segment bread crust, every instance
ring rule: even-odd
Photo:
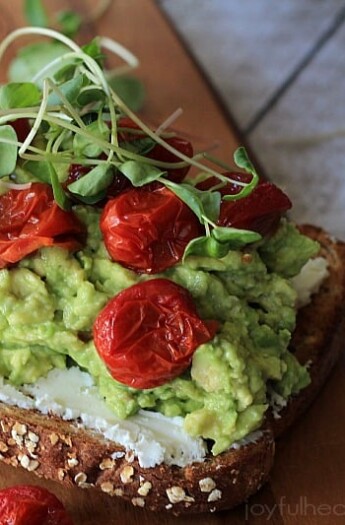
[[[256,440],[237,448],[233,448],[216,457],[210,456],[204,461],[191,464],[183,468],[175,466],[159,465],[153,468],[142,468],[135,456],[113,442],[103,439],[99,435],[90,433],[54,416],[44,416],[32,410],[27,410],[0,404],[0,416],[1,438],[0,444],[1,458],[7,464],[23,467],[39,476],[55,480],[67,485],[76,485],[82,488],[95,487],[113,496],[119,496],[129,501],[134,505],[152,510],[170,510],[174,513],[214,511],[234,507],[252,494],[266,481],[273,463],[274,451],[274,439],[270,428],[260,432]]]
[[[0,403],[0,460],[15,467],[23,467],[39,476],[55,480],[67,485],[76,485],[82,488],[94,487],[113,496],[118,496],[130,501],[133,505],[159,511],[166,510],[176,514],[198,512],[212,512],[233,507],[242,502],[255,492],[267,481],[274,457],[274,439],[287,429],[303,412],[316,396],[342,351],[345,331],[345,244],[331,239],[321,230],[311,226],[303,226],[302,231],[320,242],[322,253],[329,261],[329,276],[311,303],[298,313],[297,327],[290,347],[302,364],[310,363],[311,384],[295,397],[291,398],[287,406],[280,413],[278,419],[269,414],[261,431],[256,440],[229,450],[215,457],[210,455],[202,462],[194,463],[183,468],[164,464],[148,469],[142,468],[134,455],[115,443],[104,439],[98,434],[90,432],[54,416],[45,416],[35,411],[17,408]]]

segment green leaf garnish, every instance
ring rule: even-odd
[[[13,127],[9,125],[0,126],[0,177],[4,177],[13,173],[15,169],[17,161],[17,152],[18,148],[14,143],[18,141],[17,136],[15,131]]]
[[[238,167],[253,175],[256,175],[256,171],[254,166],[250,160],[246,150],[244,147],[240,147],[235,150],[234,155],[234,161]]]
[[[211,236],[204,236],[191,240],[184,251],[183,259],[183,263],[187,257],[193,256],[204,257],[221,258],[226,256],[229,250],[227,245],[223,244],[219,242]]]
[[[24,79],[31,79],[47,65],[57,58],[65,54],[68,48],[64,45],[58,42],[48,42],[43,45],[35,43],[21,48],[16,57],[11,63],[9,69],[9,77],[12,82],[20,82]]]
[[[234,153],[234,161],[238,167],[245,170],[245,171],[253,176],[251,182],[244,186],[242,190],[238,193],[234,195],[226,195],[222,197],[226,201],[238,200],[247,196],[254,190],[257,185],[259,181],[259,177],[254,166],[250,160],[246,151],[245,147],[239,147]]]
[[[78,196],[85,197],[90,197],[94,198],[101,194],[103,195],[103,191],[112,183],[113,179],[113,171],[112,167],[106,164],[100,164],[81,177],[81,178],[70,184],[69,183],[68,189],[70,192]]]
[[[59,207],[65,210],[69,210],[71,207],[71,203],[63,189],[60,182],[56,171],[52,163],[48,163],[48,167],[50,175],[50,179],[52,187],[55,200]]]
[[[77,34],[81,26],[82,20],[79,14],[73,11],[62,11],[57,14],[57,20],[61,28],[62,33],[63,33],[69,37],[72,38]]]
[[[96,120],[89,124],[86,128],[85,132],[86,130],[90,136],[86,136],[79,134],[75,134],[73,142],[73,149],[77,155],[84,156],[90,158],[95,158],[101,155],[103,148],[98,145],[95,139],[100,139],[104,141],[109,141],[110,134],[110,130],[108,125],[104,121]]]
[[[43,27],[48,27],[48,18],[44,7],[41,0],[25,0],[24,5],[24,10],[25,16],[28,21],[30,25],[34,26]]]
[[[135,161],[126,161],[118,167],[119,171],[124,175],[131,181],[132,185],[136,187],[140,187],[151,182],[155,181],[161,177],[165,172],[162,170],[152,165]]]
[[[187,245],[184,253],[183,260],[190,256],[220,258],[225,257],[230,250],[238,250],[249,244],[257,242],[262,238],[259,233],[251,231],[232,228],[219,227],[215,227],[209,236],[205,236],[194,239]]]
[[[77,76],[59,85],[59,90],[70,103],[73,104],[75,103],[80,92],[80,90],[83,84],[83,75],[77,75]],[[48,105],[54,106],[63,103],[60,96],[56,93],[51,93],[48,98]]]
[[[41,92],[36,85],[32,83],[27,82],[25,83],[9,83],[5,85],[0,88],[0,109],[21,108],[35,106],[39,104],[41,97]]]
[[[262,238],[260,234],[256,232],[249,230],[238,229],[229,227],[218,227],[213,229],[211,234],[214,239],[221,243],[228,245],[229,249],[239,249],[245,246],[245,245],[257,242]]]

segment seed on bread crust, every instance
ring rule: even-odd
[[[145,502],[144,498],[138,497],[133,497],[131,501],[134,506],[143,507],[145,506]]]
[[[141,496],[147,496],[150,491],[152,487],[152,483],[149,481],[144,481],[140,486],[138,490],[138,494]]]
[[[111,482],[102,482],[100,486],[102,491],[106,493],[111,494],[114,492],[114,484]]]
[[[216,488],[216,484],[212,478],[208,477],[205,478],[200,480],[199,483],[200,491],[203,492],[208,493],[212,491],[212,490]]]
[[[166,490],[167,495],[169,500],[172,504],[183,502],[194,502],[195,500],[193,497],[187,496],[185,491],[182,487],[176,486],[174,486],[167,489]]]
[[[128,465],[126,465],[122,470],[120,474],[120,478],[123,484],[127,484],[132,482],[133,480],[134,473],[134,469],[132,466]]]
[[[0,452],[7,452],[9,448],[8,447],[5,442],[1,441],[0,442]]]
[[[87,481],[87,477],[85,473],[81,472],[80,472],[74,476],[74,481],[78,486],[84,485]]]
[[[17,422],[13,425],[12,431],[12,435],[15,434],[15,435],[24,436],[26,433],[27,435],[27,427],[25,424],[21,424]]]
[[[215,489],[209,494],[207,502],[214,502],[220,500],[222,497],[222,493],[219,489]]]
[[[100,470],[105,471],[103,470],[111,469],[115,466],[115,462],[113,459],[109,458],[106,458],[102,460],[102,461],[99,465]]]
[[[59,438],[58,434],[54,433],[51,433],[49,437],[51,445],[53,446],[57,444],[59,440]]]
[[[79,464],[79,460],[74,457],[70,457],[72,458],[68,458],[67,461],[68,467],[72,468],[78,466]]]

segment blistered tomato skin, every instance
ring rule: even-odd
[[[128,386],[140,389],[154,388],[168,382],[188,368],[197,347],[213,338],[218,326],[216,322],[205,322],[199,318],[192,298],[186,289],[166,279],[152,279],[127,288],[111,300],[97,317],[94,326],[94,340],[98,353],[105,363],[114,379]]]
[[[76,236],[83,232],[83,228],[74,214],[60,209],[54,199],[51,186],[43,183],[33,183],[30,188],[23,190],[11,190],[0,197],[0,269],[19,261],[29,254],[42,247],[55,245],[73,250],[80,246]]]
[[[258,184],[248,196],[234,201],[226,201],[222,198],[218,224],[223,227],[231,227],[255,231],[264,236],[272,234],[276,229],[283,214],[291,208],[292,204],[287,195],[279,188],[270,182],[259,180]],[[252,180],[252,175],[245,173],[228,173],[222,174],[232,180],[227,184],[218,190],[224,198],[225,195],[236,195],[244,187],[232,181],[238,181],[248,183]],[[211,177],[197,185],[197,188],[205,191],[209,190],[219,182],[216,177]]]
[[[221,203],[220,216],[218,222],[220,226],[251,230],[258,232],[263,236],[272,234],[276,229],[283,214],[292,207],[292,203],[285,193],[272,183],[268,182],[263,182],[258,184],[251,194],[244,198],[234,201],[224,201]]]
[[[100,227],[106,247],[112,259],[120,264],[137,272],[152,274],[161,272],[177,263],[182,258],[185,248],[191,239],[200,236],[200,223],[190,208],[179,199],[173,192],[161,185],[150,186],[130,189],[111,200],[106,204],[100,219]]]
[[[0,525],[73,525],[72,521],[66,512],[61,502],[51,493],[45,489],[37,486],[22,485],[7,488],[0,491]]]

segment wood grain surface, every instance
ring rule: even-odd
[[[0,465],[0,487],[21,483],[30,483],[45,486],[54,492],[65,504],[74,519],[75,525],[154,525],[159,524],[238,525],[245,523],[252,525],[261,525],[268,522],[277,525],[332,525],[345,523],[345,434],[344,430],[345,410],[345,360],[343,358],[316,402],[302,420],[297,423],[290,433],[278,442],[276,461],[269,484],[246,504],[234,511],[210,515],[174,518],[163,514],[156,514],[135,509],[128,505],[92,490],[66,489],[53,482],[41,480],[22,470]],[[207,84],[170,26],[152,0],[113,0],[106,14],[95,23],[84,23],[79,40],[83,43],[98,33],[112,37],[129,47],[140,58],[141,64],[136,74],[145,82],[147,97],[142,116],[152,123],[159,123],[180,106],[185,110],[175,127],[191,138],[197,148],[217,148],[214,153],[230,163],[233,150],[239,143],[239,139]],[[24,25],[21,0],[0,0],[0,39],[12,29]],[[96,2],[90,0],[50,0],[47,4],[52,11],[63,8],[73,8],[87,18]],[[4,81],[8,54],[0,72],[0,78]]]

